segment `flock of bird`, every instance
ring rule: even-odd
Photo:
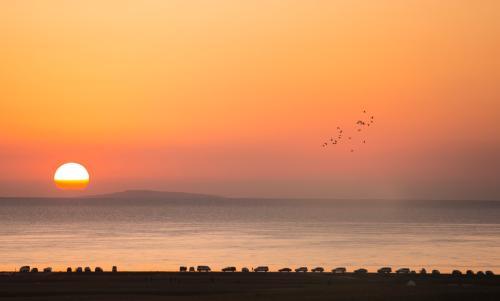
[[[360,138],[360,137],[347,136],[347,142],[344,137],[345,132],[344,129],[339,126],[337,126],[335,135],[328,140],[322,143],[322,147],[325,148],[329,146],[335,146],[341,143],[349,143],[350,148],[350,152],[354,152],[357,145],[356,141],[366,145],[366,139],[364,136]],[[355,133],[363,133],[369,127],[374,124],[374,116],[367,114],[367,110],[363,110],[363,117],[356,122],[354,129]]]

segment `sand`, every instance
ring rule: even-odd
[[[408,275],[403,276],[370,274],[362,275],[348,274],[340,276],[328,273],[218,273],[136,272],[121,272],[117,273],[62,273],[36,274],[4,273],[0,275],[0,300],[500,300],[500,277],[453,277],[449,275],[434,276]]]

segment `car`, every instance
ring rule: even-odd
[[[112,272],[116,273],[117,271],[117,266],[112,266]]]
[[[187,267],[183,266],[180,266],[179,271],[182,272],[186,272],[187,271]]]
[[[320,273],[324,272],[324,268],[322,267],[316,267],[311,270],[313,272]]]
[[[462,272],[459,270],[453,270],[451,274],[453,276],[462,276]]]
[[[279,269],[278,272],[290,272],[293,270],[291,268],[285,267],[286,268]]]
[[[368,272],[367,269],[363,268],[360,268],[356,270],[355,269],[354,273],[359,274],[366,274]]]
[[[428,274],[427,273],[426,269],[424,268],[422,268],[419,273],[419,274],[424,275]]]
[[[495,275],[491,270],[487,270],[485,273],[485,275],[490,277]]]
[[[22,266],[19,271],[21,273],[26,273],[30,272],[30,266]]]
[[[72,272],[72,268],[71,267],[67,267],[66,271],[67,273],[71,273]]]
[[[408,268],[401,268],[397,270],[396,269],[396,274],[410,274],[410,269]]]
[[[82,267],[77,267],[76,272],[78,273],[82,273],[83,271]]]
[[[226,267],[222,269],[222,272],[236,272],[236,267],[232,266],[228,266],[230,267]]]
[[[246,272],[244,273],[249,272],[249,269],[247,267],[243,267],[241,270],[241,272]]]
[[[38,268],[34,267],[31,269],[31,273],[38,273]]]
[[[268,272],[269,270],[270,269],[266,266],[259,266],[253,270],[255,271],[253,272]]]
[[[441,274],[439,270],[433,269],[435,270],[432,270],[431,274],[434,276],[437,276]]]
[[[383,267],[379,269],[378,269],[377,273],[380,274],[390,274],[392,272],[392,268],[390,267]]]
[[[91,271],[90,267],[85,267],[84,270],[85,273],[90,273]]]
[[[93,270],[97,273],[102,273],[103,271],[104,270],[100,267],[95,267],[95,270]]]
[[[190,267],[189,268],[189,272],[195,272],[195,268],[192,266]]]
[[[466,272],[466,276],[471,277],[472,277],[476,274],[471,270],[467,270]]]
[[[296,268],[295,271],[295,272],[300,273],[304,273],[308,271],[308,268],[306,267],[298,267],[300,268]]]
[[[201,266],[197,266],[197,271],[200,272],[210,272],[211,270],[209,266],[199,265]]]
[[[482,271],[479,271],[475,274],[479,277],[484,277],[485,275],[486,274]]]
[[[345,274],[346,272],[346,268],[344,267],[338,267],[332,270],[333,275],[334,274]]]
[[[43,272],[46,273],[51,273],[52,272],[52,268],[51,267],[47,267],[43,269]]]

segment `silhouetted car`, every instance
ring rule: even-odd
[[[226,267],[222,269],[222,272],[236,272],[236,267],[232,266],[228,266],[230,267]]]
[[[338,267],[332,270],[333,275],[334,274],[345,274],[346,272],[346,268],[344,267]]]
[[[401,268],[397,270],[396,269],[396,274],[408,274],[410,273],[410,269],[408,268]]]
[[[295,271],[295,272],[300,273],[304,273],[308,271],[308,268],[306,267],[298,267],[300,268],[296,268]]]
[[[432,270],[431,274],[434,276],[440,275],[440,271],[435,269],[433,270]]]
[[[453,270],[451,274],[453,276],[462,276],[462,272],[459,270]]]
[[[47,267],[43,269],[43,272],[46,273],[51,273],[52,272],[52,268],[51,267]]]
[[[426,275],[427,273],[426,269],[424,268],[422,268],[419,273],[422,275]]]
[[[31,273],[38,273],[38,268],[34,267],[31,269]]]
[[[76,272],[78,273],[82,273],[83,271],[82,267],[77,267]]]
[[[93,270],[97,273],[102,273],[103,271],[104,270],[100,267],[95,267],[95,270]]]
[[[22,266],[19,271],[21,273],[26,273],[30,272],[30,266]]]
[[[355,269],[354,273],[359,274],[366,274],[368,272],[367,269],[361,268],[356,270]]]
[[[71,267],[67,267],[66,271],[67,273],[71,273],[72,272],[72,268]]]
[[[211,270],[209,266],[197,266],[197,271],[200,272],[210,272]]]
[[[247,267],[243,267],[241,271],[242,272],[249,272],[249,269]]]
[[[285,267],[286,268],[282,268],[277,271],[279,272],[290,272],[293,270],[291,268]]]
[[[383,267],[379,269],[378,269],[377,273],[382,274],[390,274],[392,272],[392,268],[390,267]]]
[[[324,268],[322,267],[316,267],[314,268],[310,271],[315,272],[321,273],[324,272]]]
[[[255,271],[253,272],[268,272],[269,270],[270,269],[266,266],[259,266],[253,270]]]
[[[189,266],[189,272],[195,272],[195,268],[191,266],[190,268]]]
[[[90,273],[91,271],[90,267],[85,267],[84,270],[85,273]]]
[[[117,272],[117,267],[116,266],[112,266],[112,272]]]
[[[486,277],[487,276],[491,276],[490,277],[495,275],[492,271],[488,270],[485,272]]]
[[[183,266],[180,266],[179,271],[182,272],[186,272],[187,271],[187,267]]]
[[[471,270],[467,270],[466,272],[466,276],[471,277],[472,277],[476,274]]]

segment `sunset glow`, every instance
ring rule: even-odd
[[[2,1],[0,9],[0,189],[7,195],[61,195],[47,179],[60,161],[75,158],[86,162],[99,177],[86,192],[95,194],[131,188],[186,191],[241,196],[356,198],[499,198],[500,142],[498,115],[500,108],[500,16],[500,1],[195,1],[95,1],[82,1]],[[324,150],[320,144],[336,132],[337,126],[352,128],[364,109],[378,118],[363,147],[352,152],[340,148]]]

